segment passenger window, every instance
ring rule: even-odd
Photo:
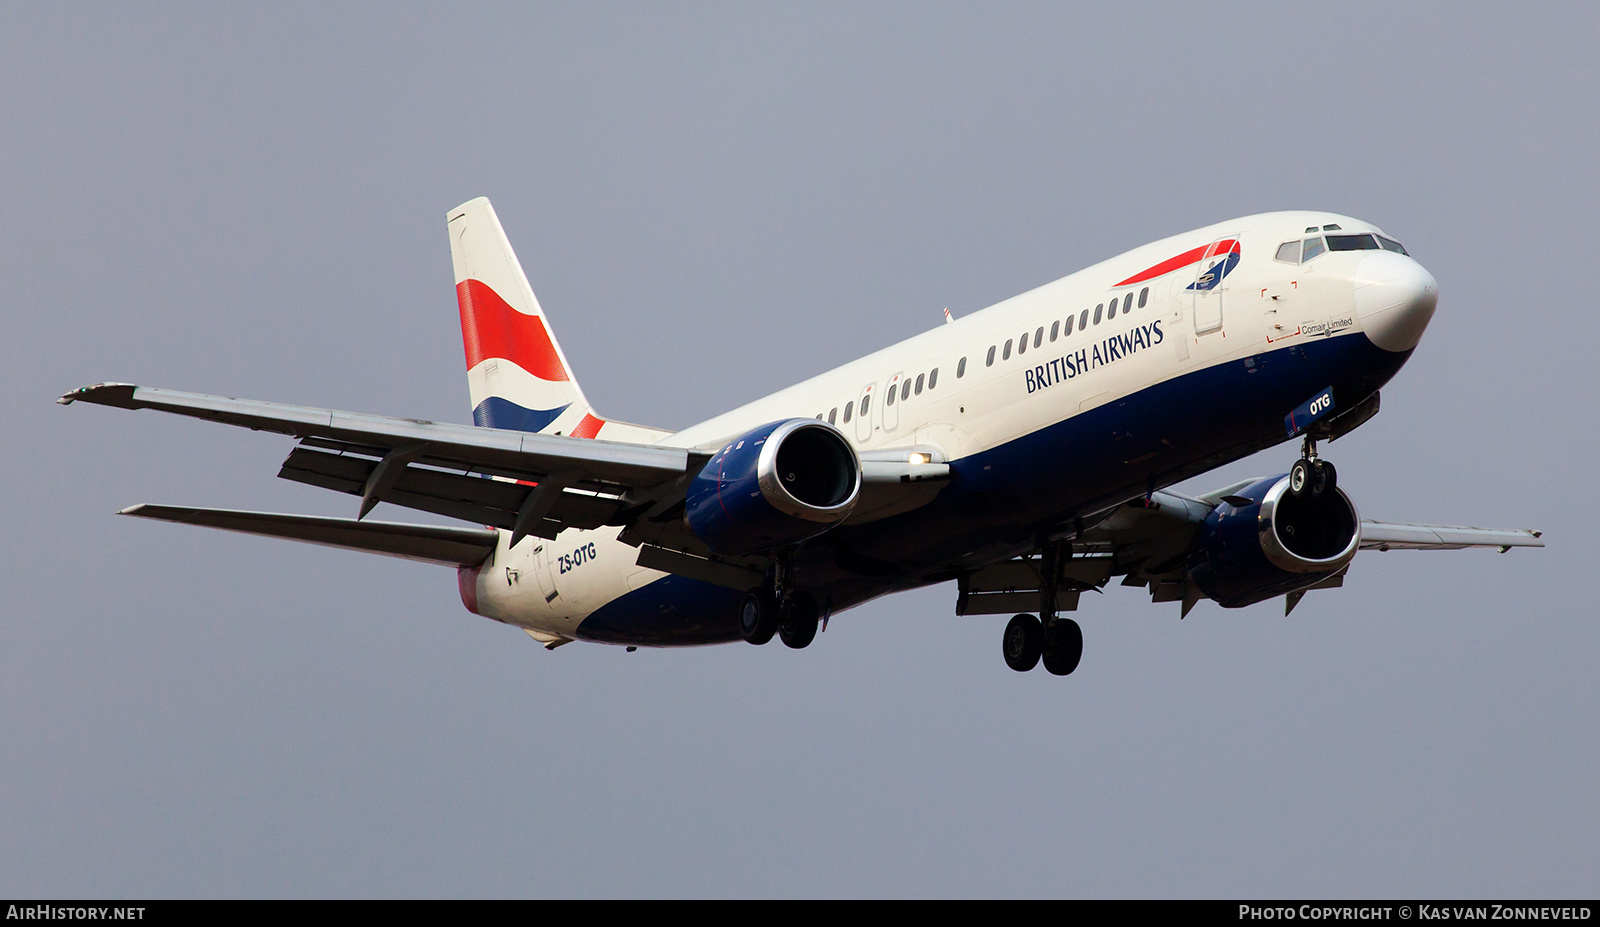
[[[843,419],[843,423],[849,423],[852,417],[853,401],[847,402],[844,412]]]
[[[1149,292],[1149,288],[1145,287],[1140,291],[1138,302],[1138,308],[1144,308],[1146,305]]]
[[[1381,247],[1385,250],[1396,252],[1402,254],[1409,254],[1402,245],[1398,242],[1380,235],[1376,237]]]
[[[900,391],[900,397],[902,400],[908,398],[910,393],[912,384],[910,380],[906,379],[902,384]]]
[[[1003,347],[1002,356],[1002,360],[1008,360],[1011,355],[1013,341],[1009,338]]]
[[[1102,321],[1103,304],[1097,304],[1094,313],[1093,321],[1096,326]]]
[[[1297,240],[1284,243],[1280,245],[1275,256],[1275,260],[1290,264],[1298,264],[1300,256],[1300,248],[1301,242]]]
[[[1073,330],[1075,318],[1075,316],[1067,316],[1064,334],[1064,336],[1070,336]]]
[[[1109,302],[1106,316],[1107,320],[1114,318],[1118,310],[1118,300],[1115,298]]]
[[[862,398],[860,409],[861,418],[867,415],[870,403],[871,397],[870,393]]]
[[[1322,239],[1320,238],[1305,239],[1301,260],[1302,263],[1307,262],[1320,255],[1325,249]]]
[[[892,383],[889,389],[888,389],[885,401],[886,406],[892,406],[895,402],[897,390]]]
[[[830,425],[836,424],[836,415],[838,411],[837,407],[835,407],[830,409],[827,416],[827,420]]]
[[[1061,323],[1058,319],[1052,323],[1050,331],[1049,339],[1052,343],[1057,339]]]
[[[996,350],[995,346],[991,346],[988,350],[986,362],[986,366],[992,366],[995,361],[995,356]]]
[[[1036,349],[1041,346],[1043,341],[1044,329],[1042,325],[1035,331],[1033,345]]]
[[[1088,327],[1089,321],[1089,310],[1086,309],[1082,311],[1078,320],[1078,327],[1080,331],[1084,330]]]
[[[924,380],[924,376],[919,374],[915,382],[914,393],[920,395],[923,390]]]
[[[1019,340],[1018,349],[1018,355],[1025,353],[1029,345],[1029,336],[1025,331]]]
[[[935,388],[938,374],[938,368],[934,368],[929,375],[928,384],[928,388],[930,391]]]
[[[958,363],[957,374],[956,373],[958,379],[964,377],[964,372],[966,364],[966,357],[961,357]]]

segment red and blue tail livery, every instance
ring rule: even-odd
[[[449,216],[452,252],[474,422],[479,426],[550,434],[569,433],[594,417],[544,319],[540,306],[489,202],[481,197],[462,205]]]

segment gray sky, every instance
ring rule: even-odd
[[[1600,627],[1593,618],[1598,335],[1593,295],[1600,16],[1591,5],[1421,5],[1251,6],[656,5],[475,8],[88,5],[0,7],[0,357],[0,524],[0,894],[121,896],[1278,895],[1593,895],[1600,890]],[[1545,529],[1546,551],[1361,554],[1344,589],[1310,596],[1285,620],[1281,600],[1230,612],[1205,602],[1185,621],[1131,589],[1084,597],[1085,661],[1071,679],[1007,671],[998,652],[1003,618],[953,618],[953,585],[881,600],[839,617],[808,651],[740,646],[635,653],[584,644],[547,654],[518,632],[464,612],[448,569],[112,516],[139,501],[353,515],[353,500],[272,478],[290,440],[154,414],[52,404],[65,390],[102,379],[458,422],[470,420],[444,217],[451,205],[491,196],[589,398],[609,417],[677,428],[962,314],[1158,237],[1269,208],[1326,208],[1371,220],[1402,240],[1442,283],[1440,311],[1373,422],[1326,450],[1365,517]],[[1207,487],[1288,467],[1287,445],[1196,482]]]

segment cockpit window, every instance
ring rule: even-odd
[[[1304,247],[1301,258],[1301,263],[1307,262],[1323,253],[1325,249],[1322,238],[1318,237],[1304,240]]]
[[[1329,224],[1321,226],[1323,231],[1337,231],[1341,230],[1341,226],[1337,224]],[[1337,248],[1332,250],[1338,250]]]
[[[1344,235],[1327,235],[1328,250],[1335,251],[1380,250],[1380,246],[1372,234],[1346,234]]]
[[[1407,255],[1408,253],[1401,244],[1394,240],[1381,236],[1376,236],[1379,243],[1383,249]]]
[[[1301,242],[1298,240],[1281,244],[1274,258],[1278,261],[1291,264],[1298,264],[1300,259],[1300,254]]]

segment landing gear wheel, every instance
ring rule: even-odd
[[[815,639],[818,627],[818,610],[814,597],[802,592],[796,592],[791,596],[778,621],[778,634],[785,645],[794,649],[803,649]]]
[[[1320,498],[1335,491],[1337,484],[1337,475],[1333,463],[1320,459],[1315,461],[1311,487],[1312,496]]]
[[[1003,656],[1008,666],[1019,672],[1025,672],[1034,668],[1039,662],[1043,645],[1044,631],[1039,619],[1029,614],[1017,614],[1008,624],[1003,635]]]
[[[764,590],[756,589],[746,594],[740,608],[739,621],[741,634],[748,643],[759,645],[767,643],[778,629],[777,605],[771,594]]]
[[[1310,461],[1305,458],[1301,458],[1294,463],[1289,474],[1289,490],[1292,495],[1299,497],[1305,494],[1313,479],[1312,466]]]
[[[1309,489],[1309,495],[1313,498],[1321,498],[1327,490],[1327,471],[1320,460],[1312,462],[1311,477]]]
[[[1044,667],[1049,673],[1059,676],[1069,675],[1076,669],[1081,659],[1083,647],[1083,640],[1081,628],[1075,620],[1062,618],[1057,620],[1055,624],[1045,632],[1042,656]]]

